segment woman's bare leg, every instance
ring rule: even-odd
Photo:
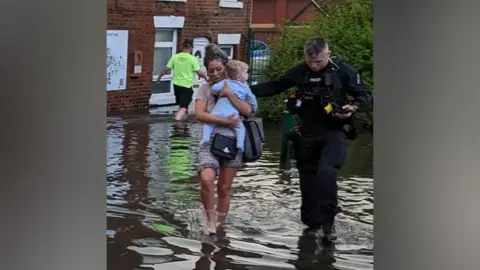
[[[202,203],[204,207],[205,212],[207,219],[206,229],[207,229],[209,233],[215,233],[216,229],[216,221],[214,207],[214,181],[216,177],[216,171],[211,168],[206,168],[201,171],[200,175],[201,179],[201,190],[200,194]]]
[[[232,184],[237,172],[237,168],[221,168],[220,170],[218,182],[217,186],[218,200],[217,210],[218,216],[218,222],[223,225],[226,221],[226,216],[228,213],[230,207],[231,195],[231,190]]]

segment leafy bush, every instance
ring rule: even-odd
[[[373,90],[373,0],[344,0],[342,1],[328,2],[324,8],[327,15],[321,12],[316,13],[308,19],[308,26],[287,26],[282,29],[280,37],[274,40],[271,46],[271,53],[269,62],[262,73],[262,80],[270,80],[275,78],[303,60],[303,47],[308,39],[315,36],[324,37],[329,44],[333,55],[339,56],[345,61],[361,71],[365,82],[369,88]],[[285,107],[284,101],[290,91],[280,95],[260,100],[260,112],[265,119],[277,121],[282,119]],[[371,128],[373,124],[372,112],[359,115],[362,125]]]

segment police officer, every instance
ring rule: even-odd
[[[289,100],[287,106],[290,112],[297,115],[297,125],[295,129],[293,141],[293,157],[296,161],[300,179],[300,188],[302,196],[301,211],[301,220],[307,227],[303,233],[314,237],[322,229],[324,240],[333,241],[337,239],[334,223],[334,217],[342,210],[338,207],[337,190],[337,176],[346,159],[348,140],[355,139],[355,129],[353,124],[352,117],[355,113],[372,105],[371,91],[366,88],[359,73],[353,68],[337,57],[331,57],[329,47],[324,38],[313,38],[306,42],[304,49],[305,61],[295,66],[283,74],[276,80],[251,86],[253,93],[258,97],[266,97],[279,94],[291,88],[296,87],[295,98]],[[351,96],[354,101],[349,101],[347,96]]]

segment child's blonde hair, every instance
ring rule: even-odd
[[[248,70],[248,65],[245,63],[241,61],[237,60],[231,60],[227,62],[226,69],[227,75],[230,79],[234,79],[235,80],[242,70]]]

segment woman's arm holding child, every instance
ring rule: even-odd
[[[238,117],[232,116],[224,118],[217,117],[209,113],[207,109],[207,105],[208,97],[207,92],[210,91],[210,86],[204,83],[197,91],[197,96],[195,102],[195,119],[200,122],[204,123],[208,123],[220,125],[234,126],[238,125],[239,121]]]
[[[239,99],[238,98],[231,90],[229,86],[226,83],[223,88],[222,88],[220,92],[220,96],[226,96],[237,110],[238,110],[240,114],[247,117],[251,116],[252,112],[252,104],[248,101],[243,101]]]
[[[219,82],[218,82],[212,85],[211,90],[212,94],[217,95],[219,94],[222,89],[225,89],[223,88],[227,85],[226,84],[224,80]]]

